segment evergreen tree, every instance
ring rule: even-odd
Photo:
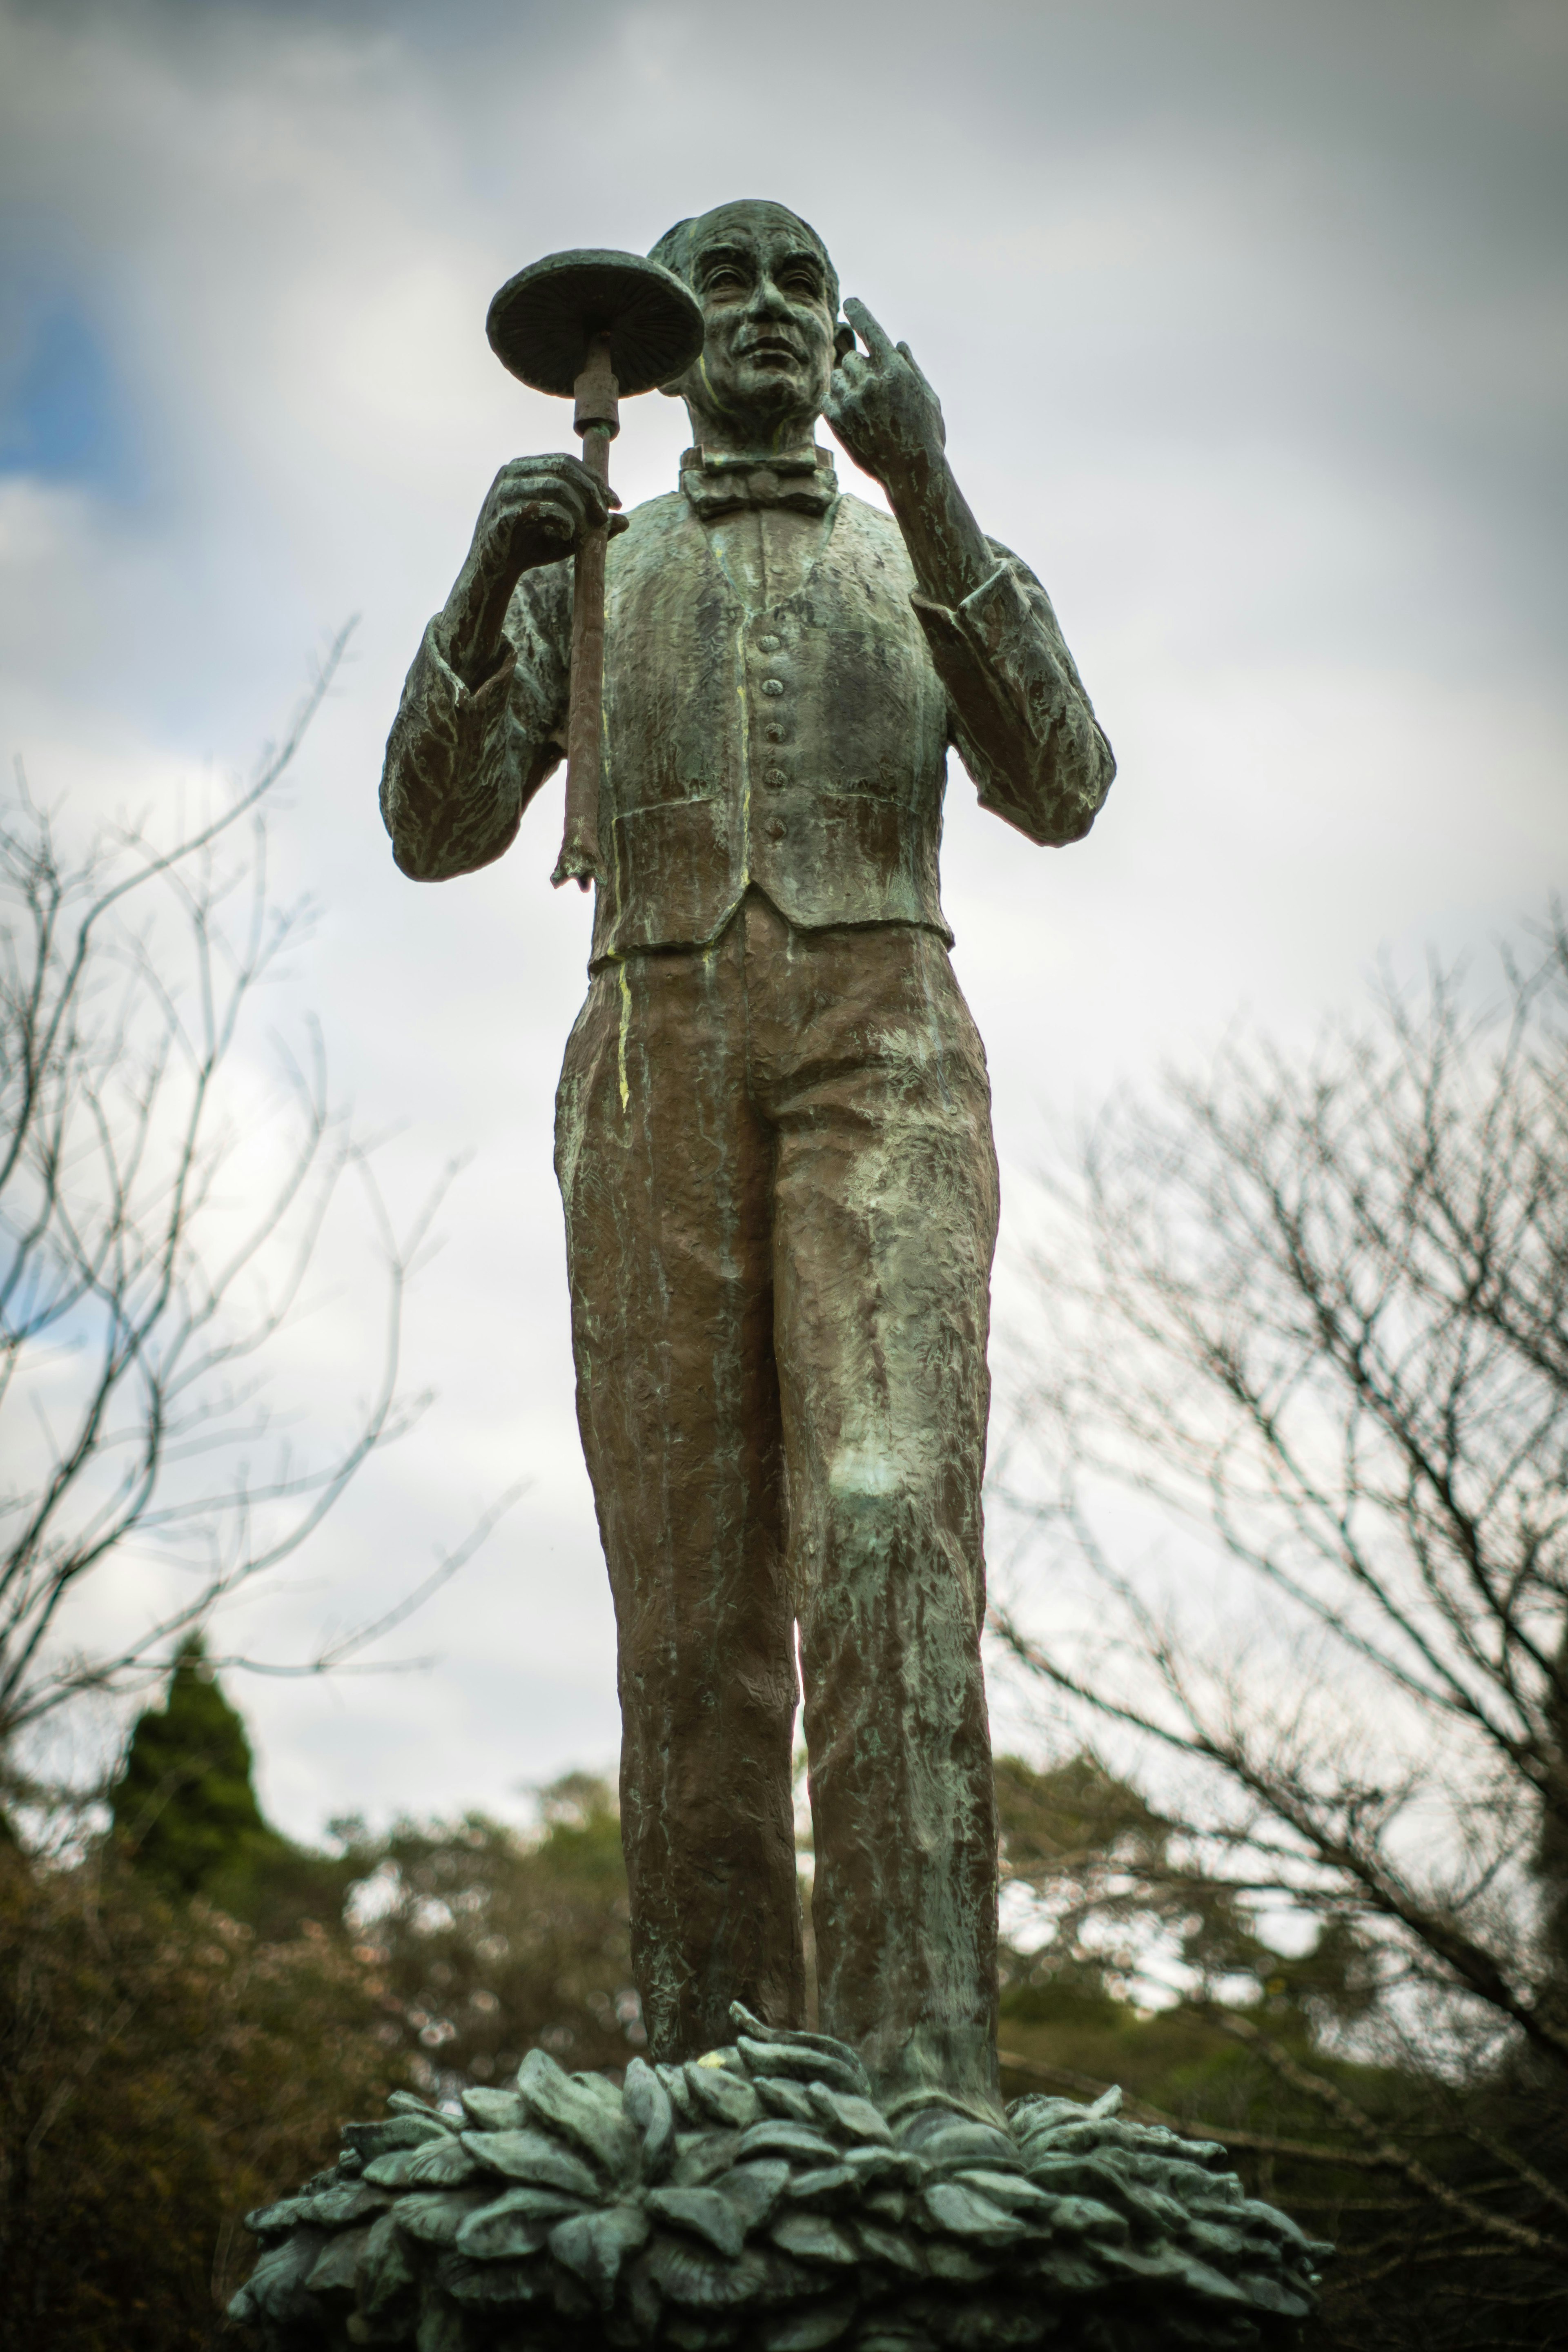
[[[353,1862],[310,1853],[293,1844],[265,1820],[253,1786],[253,1754],[241,1717],[226,1696],[205,1658],[200,1635],[192,1635],[177,1654],[163,1706],[144,1710],[136,1720],[121,1769],[109,1793],[115,1839],[129,1863],[170,1898],[188,1900],[197,1895],[268,1936],[290,1937],[303,1916],[336,1924],[357,1866]]]

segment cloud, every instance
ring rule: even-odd
[[[274,1649],[399,1590],[515,1475],[533,1482],[490,1549],[413,1630],[408,1647],[444,1654],[431,1677],[247,1694],[282,1818],[306,1831],[331,1811],[487,1800],[614,1744],[613,1631],[575,1426],[549,1119],[562,1045],[581,993],[587,908],[549,889],[558,786],[499,866],[433,891],[395,875],[374,806],[382,743],[419,629],[457,569],[486,482],[506,456],[569,442],[564,410],[506,379],[483,341],[489,296],[522,262],[563,245],[648,246],[671,221],[742,190],[777,194],[821,229],[850,290],[911,342],[943,396],[954,463],[981,518],[1046,577],[1123,767],[1091,840],[1062,856],[1025,850],[952,778],[944,872],[962,978],[988,1045],[1011,1199],[1044,1148],[1043,1118],[1217,1033],[1243,1001],[1292,1032],[1352,994],[1377,949],[1479,936],[1536,905],[1563,853],[1563,198],[1568,24],[1557,6],[1295,0],[883,6],[585,5],[38,4],[0,3],[0,251],[8,289],[0,384],[22,385],[53,317],[79,405],[33,401],[0,488],[1,746],[80,808],[198,788],[208,761],[241,765],[292,700],[321,635],[359,611],[355,655],[302,760],[279,843],[285,876],[325,902],[317,950],[300,985],[320,1006],[342,1085],[391,1143],[388,1181],[410,1202],[454,1149],[474,1148],[412,1315],[411,1360],[441,1398],[258,1625]],[[628,501],[668,486],[685,420],[653,397],[629,407],[615,467]],[[336,1363],[369,1299],[333,1306]]]

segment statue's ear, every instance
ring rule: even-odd
[[[856,337],[854,330],[844,320],[840,320],[836,326],[834,339],[836,360],[841,361],[856,349]]]

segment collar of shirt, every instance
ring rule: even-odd
[[[812,515],[823,514],[838,494],[833,457],[827,449],[815,445],[810,449],[760,460],[746,457],[708,455],[699,447],[687,450],[681,458],[680,488],[696,513],[705,520],[741,509],[775,507]]]

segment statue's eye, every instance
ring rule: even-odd
[[[746,282],[742,271],[731,266],[716,268],[706,274],[705,289],[713,292],[723,292],[743,289]]]

